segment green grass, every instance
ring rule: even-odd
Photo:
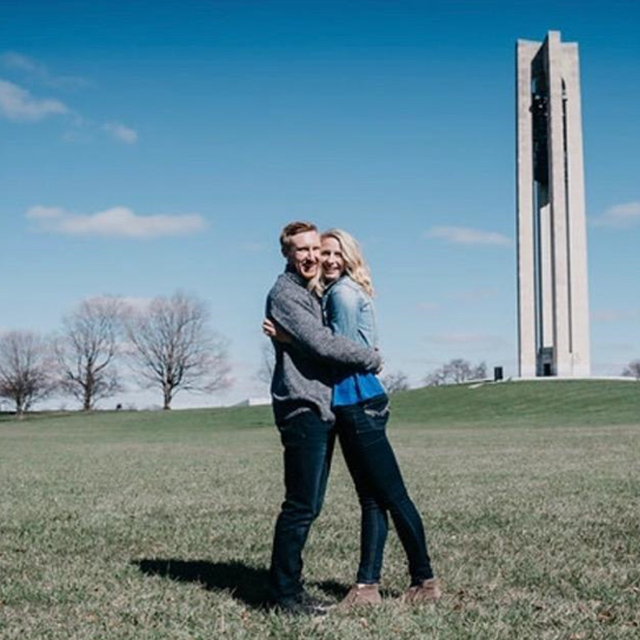
[[[424,517],[436,570],[445,582],[445,599],[435,607],[409,609],[395,600],[408,583],[404,556],[395,534],[390,535],[384,569],[385,604],[378,609],[343,615],[334,613],[321,620],[286,618],[261,610],[273,525],[282,497],[281,450],[268,407],[159,413],[39,414],[20,422],[0,417],[0,637],[4,639],[93,639],[330,638],[547,639],[636,638],[640,630],[640,477],[640,386],[634,383],[588,382],[521,383],[413,391],[394,396],[389,432],[412,495]],[[314,526],[305,552],[305,573],[311,592],[337,600],[353,580],[358,546],[358,512],[354,493],[341,458],[337,453],[325,509]]]
[[[521,426],[536,426],[603,425],[636,423],[640,421],[640,382],[601,381],[597,380],[573,381],[543,381],[439,387],[406,392],[394,396],[394,416],[397,421],[426,425],[441,424],[480,426],[499,426],[517,424]]]

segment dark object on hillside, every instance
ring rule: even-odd
[[[503,367],[499,366],[495,366],[497,367],[494,367],[494,382],[498,381],[503,380]]]

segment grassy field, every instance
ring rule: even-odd
[[[390,433],[411,493],[425,519],[435,566],[445,585],[445,598],[436,606],[411,609],[395,600],[408,584],[404,556],[395,534],[390,535],[384,567],[385,604],[379,608],[316,619],[283,617],[263,610],[272,529],[282,496],[281,450],[268,408],[205,410],[164,413],[131,412],[33,416],[22,422],[0,417],[0,639],[97,639],[330,638],[545,639],[638,638],[640,628],[640,383],[590,382],[519,383],[413,391],[394,395]],[[324,511],[312,530],[304,560],[309,590],[330,600],[339,600],[353,580],[358,546],[358,512],[354,491],[338,453]]]

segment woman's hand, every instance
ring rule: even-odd
[[[268,318],[263,319],[262,327],[263,333],[268,337],[274,339],[279,342],[284,343],[290,344],[292,340],[291,336],[287,332],[274,322]]]

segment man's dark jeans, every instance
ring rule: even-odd
[[[414,585],[433,577],[422,520],[408,494],[392,448],[387,438],[386,427],[389,416],[389,400],[385,394],[357,404],[334,408],[338,435],[347,465],[354,482],[361,506],[361,555],[356,582],[370,584],[379,582],[383,558],[384,547],[388,531],[388,513],[390,514],[408,559],[411,581]]]
[[[312,523],[321,511],[328,479],[335,440],[335,431],[332,423],[321,420],[315,412],[308,410],[294,416],[278,427],[284,449],[284,469],[285,499],[276,523],[270,572],[270,595],[273,602],[278,603],[299,595],[303,590],[301,578],[303,564],[302,551]]]

